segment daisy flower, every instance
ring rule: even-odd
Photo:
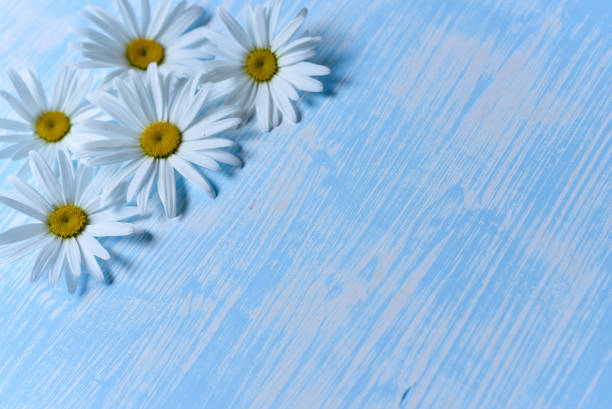
[[[99,172],[94,178],[92,168],[79,165],[75,173],[72,164],[64,152],[59,152],[58,158],[59,178],[51,169],[41,155],[34,151],[29,154],[29,162],[31,171],[38,186],[34,188],[12,174],[8,179],[16,191],[9,194],[0,194],[0,202],[33,218],[36,222],[12,228],[0,234],[0,256],[8,262],[13,262],[38,250],[38,255],[31,272],[30,280],[35,281],[48,271],[50,284],[55,286],[63,270],[67,286],[71,293],[75,291],[78,277],[82,274],[82,267],[96,279],[102,281],[104,277],[96,258],[109,259],[110,255],[95,237],[130,235],[136,231],[132,224],[118,222],[138,214],[133,207],[112,208],[113,202],[105,206],[101,204],[99,190],[105,179],[103,172]]]
[[[128,0],[116,0],[121,18],[117,18],[100,8],[92,6],[86,8],[81,14],[93,23],[94,28],[75,28],[76,32],[84,38],[72,44],[89,60],[77,64],[82,68],[112,68],[102,86],[107,85],[113,77],[123,76],[129,71],[145,71],[150,63],[157,63],[161,72],[189,76],[199,72],[203,66],[201,59],[211,57],[202,51],[201,47],[205,41],[200,29],[188,30],[202,14],[202,8],[197,6],[188,6],[186,1],[181,1],[172,8],[173,0],[160,0],[154,13],[149,0],[141,0],[140,5],[141,13],[138,19],[136,12]]]
[[[154,185],[157,180],[157,192],[167,217],[176,217],[176,201],[175,170],[196,186],[214,197],[215,192],[208,182],[192,164],[213,170],[220,170],[219,162],[234,166],[242,166],[241,160],[221,148],[234,147],[235,143],[227,139],[211,136],[238,126],[241,120],[232,116],[240,114],[238,108],[227,106],[217,109],[208,109],[204,115],[198,115],[208,103],[209,85],[204,85],[197,90],[199,80],[196,76],[190,80],[161,75],[155,63],[149,65],[146,79],[132,72],[128,81],[117,80],[113,83],[117,91],[117,96],[107,92],[90,95],[89,99],[118,123],[112,123],[95,120],[88,121],[90,133],[97,134],[100,140],[84,143],[76,156],[85,160],[90,166],[113,165],[122,165],[111,178],[103,192],[104,196],[112,195],[119,187],[128,182],[126,197],[129,203],[135,196],[141,212],[145,212]]]
[[[35,150],[50,164],[56,163],[58,153],[64,151],[73,152],[75,148],[86,137],[82,132],[82,123],[99,112],[84,99],[91,87],[91,77],[65,67],[61,70],[49,99],[38,76],[31,70],[24,71],[21,75],[13,70],[8,70],[8,76],[17,93],[17,97],[3,90],[0,94],[14,110],[20,118],[19,120],[5,119],[0,119],[0,129],[9,130],[10,134],[0,135],[0,141],[5,142],[8,146],[0,150],[0,157],[9,158],[17,160],[27,157],[30,151]],[[26,161],[19,173],[21,174],[28,169]]]
[[[205,63],[210,72],[202,78],[216,83],[228,93],[227,102],[244,107],[249,116],[255,110],[260,129],[265,132],[278,125],[283,117],[293,124],[298,121],[298,114],[292,102],[298,99],[297,90],[320,93],[323,89],[322,83],[312,77],[330,74],[330,70],[324,66],[305,61],[315,55],[314,46],[320,41],[320,37],[297,35],[307,15],[307,10],[303,9],[284,27],[280,30],[278,23],[282,0],[274,0],[263,6],[258,6],[253,10],[249,5],[244,9],[245,29],[223,8],[218,8],[218,15],[229,31],[230,37],[206,28],[201,29],[211,44],[207,45],[208,51],[219,59]]]

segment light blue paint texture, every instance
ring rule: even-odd
[[[0,408],[383,408],[612,408],[612,33],[609,1],[465,0],[286,1],[285,19],[305,6],[311,10],[306,27],[324,38],[317,61],[329,65],[334,73],[325,80],[326,93],[302,97],[303,122],[261,135],[252,124],[229,136],[240,143],[246,166],[236,172],[210,175],[220,194],[215,200],[181,182],[179,194],[186,198],[182,218],[166,221],[157,213],[140,223],[150,235],[105,242],[115,258],[104,267],[114,278],[109,286],[89,280],[81,295],[71,296],[63,288],[51,289],[45,280],[31,286],[27,279],[31,259],[1,270],[0,283]],[[1,0],[0,67],[34,65],[49,88],[61,64],[78,58],[68,47],[70,25],[86,23],[76,13],[85,4],[80,0]],[[1,206],[0,231],[23,221],[23,217]],[[9,189],[6,178],[17,166],[1,161],[0,189]],[[236,14],[244,2],[227,0],[223,4]],[[10,114],[7,104],[0,104],[0,117]],[[218,0],[205,5],[210,17]],[[114,10],[110,1],[92,1]],[[11,89],[3,73],[0,87]],[[221,28],[215,17],[210,26]]]

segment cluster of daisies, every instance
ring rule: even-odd
[[[118,17],[98,7],[89,7],[81,14],[91,22],[92,27],[76,29],[81,38],[73,44],[86,59],[74,67],[61,70],[49,97],[36,73],[7,71],[17,95],[4,91],[0,93],[20,119],[0,119],[0,128],[8,131],[0,139],[6,145],[0,152],[1,157],[24,162],[18,172],[7,179],[15,190],[0,194],[0,202],[34,219],[32,223],[17,226],[0,234],[0,257],[10,263],[37,251],[31,274],[33,282],[47,272],[51,285],[55,285],[63,272],[68,290],[74,293],[81,273],[86,272],[98,280],[105,279],[97,259],[109,259],[109,253],[98,241],[99,237],[131,235],[139,229],[128,221],[147,212],[150,197],[156,193],[168,218],[176,216],[176,173],[214,197],[215,192],[201,170],[219,170],[222,163],[240,168],[242,161],[226,148],[235,147],[235,142],[217,135],[235,129],[254,116],[260,129],[266,133],[285,120],[291,123],[298,121],[296,106],[299,91],[320,92],[324,87],[315,77],[329,74],[329,68],[309,62],[320,39],[300,31],[307,13],[305,8],[283,27],[280,23],[281,0],[243,9],[244,26],[222,8],[217,13],[228,32],[224,33],[205,27],[194,27],[204,10],[185,1],[159,0],[155,11],[148,0],[141,0],[138,12],[130,0],[117,0]],[[89,69],[107,68],[107,74],[94,91]],[[32,178],[36,188],[27,183]]]

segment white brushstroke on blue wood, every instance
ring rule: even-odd
[[[324,38],[319,59],[334,71],[326,81],[326,95],[302,97],[303,122],[295,127],[284,126],[265,136],[250,127],[236,133],[247,166],[231,175],[211,175],[221,194],[214,200],[188,186],[181,185],[185,211],[180,219],[167,221],[155,215],[141,222],[151,236],[106,241],[116,258],[105,266],[115,279],[110,286],[89,282],[81,296],[27,281],[29,260],[2,270],[0,286],[0,407],[13,408],[598,408],[612,408],[612,190],[612,30],[609,1],[531,1],[308,0],[286,3],[287,16],[309,6],[308,29]],[[49,88],[60,65],[77,58],[67,47],[70,25],[84,23],[76,13],[84,4],[78,0],[1,0],[0,57],[1,66],[35,65]],[[0,230],[25,219],[1,207]],[[17,166],[0,162],[0,189],[9,189],[6,178]],[[237,14],[243,1],[225,1],[224,5]],[[0,88],[11,88],[2,73]],[[91,1],[108,8],[111,1]],[[206,4],[209,13],[220,3]],[[0,116],[10,109],[2,102]]]

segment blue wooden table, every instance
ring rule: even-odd
[[[252,123],[230,136],[240,143],[246,166],[234,172],[210,175],[220,195],[214,200],[191,186],[180,183],[181,218],[166,221],[158,212],[139,222],[147,232],[131,238],[105,240],[114,258],[103,266],[113,279],[105,285],[88,280],[78,295],[69,295],[62,284],[53,290],[45,279],[33,285],[27,281],[32,258],[1,269],[0,282],[0,408],[8,408],[560,408],[612,409],[612,26],[610,1],[464,0],[286,1],[285,18],[308,6],[307,29],[323,38],[316,60],[332,68],[322,95],[310,94],[300,100],[303,122],[262,135]],[[0,68],[34,65],[49,88],[60,66],[79,57],[66,45],[75,38],[69,26],[87,24],[77,13],[85,3],[80,0],[1,0]],[[221,3],[237,15],[243,1],[210,1],[203,21],[220,30],[213,9]],[[24,221],[23,217],[1,206],[0,231]],[[18,166],[0,161],[0,189],[10,189],[6,179]],[[109,0],[88,0],[114,11]],[[4,72],[0,88],[12,90]],[[2,102],[0,116],[6,117],[11,110]]]

